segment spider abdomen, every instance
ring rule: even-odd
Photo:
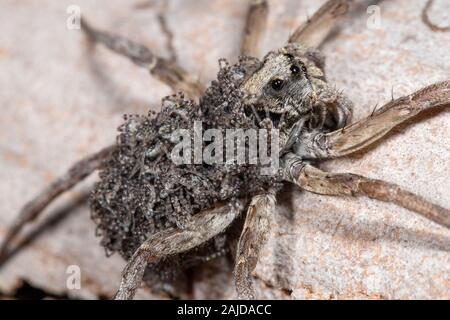
[[[190,217],[220,201],[229,201],[263,192],[280,181],[279,175],[266,176],[260,175],[260,165],[219,162],[214,164],[194,161],[195,145],[192,143],[192,154],[188,163],[174,163],[172,151],[178,142],[173,140],[173,134],[181,129],[191,131],[196,123],[201,123],[203,132],[209,128],[218,128],[224,132],[231,128],[258,129],[254,121],[245,114],[242,94],[239,89],[243,67],[238,64],[232,67],[224,66],[219,73],[218,80],[213,82],[199,103],[185,100],[181,94],[165,98],[163,110],[155,116],[151,114],[144,116],[127,116],[117,139],[117,148],[106,167],[100,174],[100,180],[96,185],[91,197],[91,210],[93,219],[97,222],[102,244],[108,252],[118,252],[128,259],[143,242],[158,231],[171,227],[183,229],[189,222]],[[203,141],[201,147],[207,146],[208,142]]]

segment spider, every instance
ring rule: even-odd
[[[103,245],[109,252],[119,252],[127,261],[115,299],[132,299],[143,279],[163,274],[178,264],[223,250],[233,239],[233,232],[239,231],[235,259],[234,277],[238,298],[255,299],[252,277],[261,250],[267,239],[276,205],[276,198],[283,184],[291,183],[306,191],[324,195],[341,196],[361,196],[392,203],[415,212],[445,227],[450,228],[450,211],[390,183],[353,174],[325,172],[317,167],[321,161],[347,156],[365,150],[398,126],[427,110],[450,105],[450,80],[433,84],[407,96],[396,99],[376,110],[367,118],[348,125],[352,111],[351,101],[327,83],[324,71],[325,59],[318,49],[338,21],[349,9],[350,0],[329,0],[306,22],[295,30],[284,47],[268,53],[263,59],[257,59],[259,44],[264,32],[268,9],[267,1],[259,0],[250,3],[241,49],[242,56],[237,64],[231,66],[223,62],[217,79],[207,88],[172,60],[155,56],[149,48],[117,35],[97,30],[83,19],[81,25],[88,38],[130,59],[178,92],[182,91],[191,101],[180,94],[165,98],[163,111],[155,115],[127,117],[120,129],[117,143],[79,161],[65,174],[25,205],[0,246],[0,260],[7,260],[11,243],[26,224],[36,219],[49,203],[95,171],[100,169],[100,179],[92,192],[90,202],[93,219],[97,222]],[[277,128],[280,132],[280,169],[272,176],[258,176],[258,168],[245,165],[211,166],[200,164],[177,166],[171,161],[169,148],[174,144],[166,135],[181,127],[190,127],[195,120],[203,120],[209,127],[234,128]]]

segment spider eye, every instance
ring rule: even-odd
[[[292,65],[290,68],[290,70],[293,75],[297,75],[300,71],[300,68],[296,65]]]
[[[271,81],[271,86],[274,90],[278,91],[282,89],[284,84],[284,81],[280,79],[275,79]]]

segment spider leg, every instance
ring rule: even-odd
[[[95,29],[85,19],[81,19],[81,27],[89,38],[94,42],[101,43],[111,50],[128,58],[137,65],[148,69],[151,74],[169,86],[175,91],[182,91],[192,98],[198,98],[204,93],[205,89],[204,85],[199,82],[191,75],[173,61],[156,56],[149,48],[141,44],[132,41],[124,37]]]
[[[268,4],[266,0],[251,0],[249,9],[247,14],[245,28],[242,38],[241,49],[241,55],[257,57],[259,56],[259,47],[263,36],[265,32],[267,22],[267,18],[269,10]]]
[[[346,14],[349,8],[349,3],[353,0],[329,0],[319,8],[312,17],[296,29],[287,42],[291,43],[295,42],[300,43],[308,47],[318,48],[329,34],[340,18]]]
[[[235,268],[234,269],[235,284],[239,299],[254,299],[256,298],[253,286],[252,273],[255,268],[258,261],[261,249],[266,243],[272,220],[273,214],[275,210],[275,197],[273,193],[263,194],[265,195],[254,196],[247,211],[247,215],[237,248]]]
[[[0,246],[0,263],[4,263],[7,259],[10,244],[26,224],[36,219],[50,203],[62,193],[69,190],[96,170],[102,167],[109,158],[116,146],[110,146],[81,160],[76,163],[62,176],[55,181],[45,189],[37,196],[25,205],[21,210],[19,215],[8,230]]]
[[[211,210],[205,210],[192,216],[190,223],[186,229],[171,228],[163,230],[147,239],[136,251],[133,255],[123,271],[121,283],[115,298],[117,300],[128,300],[133,298],[136,291],[140,285],[146,268],[149,263],[154,263],[165,257],[187,251],[211,239],[224,231],[239,215],[244,205],[244,201],[240,200],[237,205],[232,205],[223,204]]]
[[[341,196],[364,196],[381,201],[393,203],[399,206],[415,212],[430,220],[450,229],[450,210],[441,207],[431,203],[419,196],[405,190],[394,184],[380,180],[372,179],[359,175],[348,173],[333,173],[325,172],[308,164],[293,159],[287,167],[286,175],[286,179],[294,183],[304,190],[315,193],[324,195]]]
[[[341,129],[326,134],[320,133],[310,136],[306,140],[301,142],[308,147],[308,154],[300,155],[304,158],[317,159],[337,158],[351,154],[366,148],[383,137],[398,125],[416,116],[420,113],[437,107],[450,106],[450,81],[446,81],[431,85],[409,95],[390,102],[375,112],[369,117]]]
[[[422,16],[422,20],[432,31],[437,32],[450,32],[450,26],[444,26],[446,27],[439,26],[432,22],[429,16],[429,11],[433,5],[434,1],[435,0],[428,0],[424,8],[423,8],[421,16]]]

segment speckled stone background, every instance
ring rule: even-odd
[[[147,72],[100,47],[92,51],[80,31],[66,29],[67,7],[72,4],[80,6],[82,13],[97,26],[119,32],[152,47],[162,56],[168,53],[156,16],[162,6],[157,0],[142,8],[140,0],[70,0],[2,0],[0,4],[0,213],[0,239],[23,204],[78,159],[112,142],[124,113],[146,113],[149,108],[159,110],[161,97],[170,93],[169,88],[149,76]],[[274,227],[255,272],[256,284],[260,298],[311,299],[384,298],[389,299],[450,298],[450,231],[398,207],[365,199],[345,199],[307,194],[291,189],[281,197]],[[355,120],[369,115],[375,106],[395,97],[409,93],[433,82],[450,79],[450,33],[434,33],[421,22],[420,15],[426,0],[394,0],[379,2],[381,20],[380,29],[368,28],[366,8],[371,1],[359,1],[336,34],[322,48],[328,58],[326,70],[330,81],[345,92],[355,103]],[[87,205],[80,205],[95,177],[91,177],[48,208],[38,224],[47,226],[45,233],[33,232],[36,228],[27,228],[34,236],[34,241],[0,270],[0,295],[11,295],[24,281],[46,292],[77,298],[110,298],[116,290],[124,263],[118,255],[107,259],[94,234],[95,226],[90,220]],[[450,113],[443,111],[404,128],[364,155],[325,163],[323,168],[336,171],[348,171],[394,182],[443,206],[450,207]],[[241,0],[175,0],[167,2],[167,22],[175,36],[174,43],[181,64],[206,83],[213,79],[218,69],[217,59],[224,57],[233,61],[238,53],[246,7]],[[295,27],[325,1],[278,0],[270,2],[269,32],[263,45],[265,51],[281,46]],[[196,273],[192,298],[234,297],[229,268],[220,262]],[[450,1],[436,0],[431,15],[435,22],[445,26],[450,23]],[[82,273],[81,290],[68,290],[66,285],[68,265],[79,265]],[[139,298],[160,298],[146,289],[138,291]]]

